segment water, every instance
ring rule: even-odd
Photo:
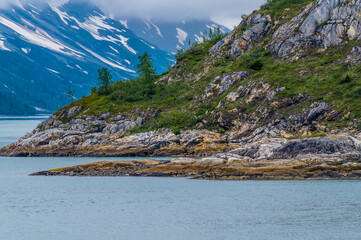
[[[159,239],[273,239],[361,239],[361,181],[210,181],[167,178],[132,178],[126,177],[112,178],[62,177],[28,177],[27,174],[37,171],[101,160],[93,158],[0,158],[0,240],[11,240],[36,239],[69,240]],[[37,125],[38,120],[0,120],[0,141],[6,143]]]
[[[31,131],[32,130],[38,125],[40,121],[45,119],[45,116],[20,117],[12,117],[0,116],[0,148],[11,143],[16,141],[17,140],[26,133]]]

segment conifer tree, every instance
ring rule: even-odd
[[[69,86],[66,93],[67,97],[72,101],[70,102],[74,102],[74,94],[75,94],[74,90],[72,90],[70,86]]]
[[[144,54],[138,57],[139,61],[137,65],[138,73],[139,74],[138,78],[142,83],[143,88],[142,90],[144,99],[145,98],[150,98],[155,92],[155,82],[154,82],[157,75],[156,70],[153,65],[152,60],[148,53],[144,53]]]
[[[102,69],[98,69],[98,75],[99,73],[98,79],[98,83],[97,83],[99,87],[99,91],[97,91],[101,94],[108,94],[110,89],[109,88],[111,83],[112,77],[111,73],[109,72],[107,68],[100,68]]]

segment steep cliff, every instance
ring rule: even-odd
[[[116,95],[104,96],[93,94],[78,101],[57,112],[33,131],[15,143],[0,150],[0,154],[13,156],[76,155],[107,156],[151,155],[163,155],[214,156],[213,159],[241,159],[268,159],[274,157],[285,159],[294,157],[295,148],[299,150],[297,156],[308,154],[346,159],[352,156],[359,156],[360,150],[358,142],[361,137],[359,132],[361,116],[361,65],[361,2],[340,0],[297,0],[291,1],[275,0],[269,2],[243,20],[233,32],[217,43],[210,41],[193,47],[178,56],[178,61],[173,69],[159,77],[156,83],[159,90],[149,101],[118,101]],[[345,156],[351,140],[353,154]],[[272,145],[271,149],[262,147],[267,141]],[[295,145],[293,141],[302,141]]]

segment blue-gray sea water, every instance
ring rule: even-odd
[[[0,162],[0,240],[113,240],[168,239],[183,240],[194,239],[198,240],[209,239],[279,239],[361,239],[361,181],[214,181],[192,180],[181,178],[139,178],[121,177],[117,178],[57,177],[28,177],[28,173],[100,160],[96,158],[11,158],[1,157]],[[18,119],[0,118],[0,144],[3,146],[15,140],[38,124],[39,119],[28,118]],[[124,158],[114,158],[109,160],[124,160]]]

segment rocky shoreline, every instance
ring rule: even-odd
[[[209,162],[202,160],[182,158],[169,161],[140,160],[136,160],[129,162],[117,162],[105,161],[64,168],[39,172],[30,175],[33,176],[61,176],[82,177],[86,176],[97,177],[120,177],[124,176],[139,177],[184,177],[194,179],[233,180],[300,180],[343,179],[361,179],[361,163],[357,161],[345,161],[326,158],[327,159],[304,159],[286,160],[270,161],[264,160],[253,162],[245,161],[235,161],[224,163]]]
[[[106,161],[40,172],[32,174],[32,176],[129,176],[162,177],[185,177],[199,179],[248,180],[294,180],[317,179],[361,179],[361,160],[360,141],[351,137],[341,137],[339,138],[321,138],[287,141],[283,139],[269,139],[246,145],[231,151],[214,155],[210,157],[196,159],[192,158],[176,158],[170,161],[136,160],[129,162],[118,162]]]

